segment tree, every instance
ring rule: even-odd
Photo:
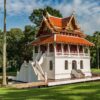
[[[4,30],[3,43],[3,84],[2,82],[3,86],[6,86],[7,85],[6,76],[6,66],[7,68],[6,63],[7,63],[6,58],[6,0],[4,0]]]
[[[96,39],[96,43],[94,44],[96,44],[97,54],[97,64],[99,70],[100,64],[100,60],[99,62],[100,58],[100,32],[95,32],[94,35]]]
[[[3,56],[2,57],[3,53],[3,49],[2,51],[3,45],[3,33],[0,29],[0,67],[2,67],[2,58]]]
[[[31,43],[35,38],[35,33],[36,31],[34,27],[30,25],[26,25],[28,26],[25,26],[24,33],[23,45],[24,49],[23,54],[24,60],[31,60],[32,58],[32,49],[33,49],[32,45],[29,45],[29,43]]]
[[[49,12],[50,14],[55,16],[58,17],[62,17],[62,16],[59,10],[54,9],[48,6],[47,7],[43,9],[41,8],[42,9],[37,9],[33,10],[33,11],[29,17],[30,20],[37,28],[40,24],[43,16],[41,15],[45,14],[45,11]]]
[[[7,33],[7,42],[8,40],[7,46],[7,50],[8,56],[7,54],[8,62],[8,66],[10,66],[13,68],[11,69],[15,69],[19,70],[19,69],[22,64],[24,60],[31,60],[32,58],[32,46],[28,44],[33,41],[35,36],[34,37],[35,33],[35,30],[32,26],[28,25],[26,26],[25,27],[24,31],[20,30],[22,29],[17,28],[13,28],[8,32]]]
[[[95,46],[90,48],[91,52],[91,63],[92,67],[97,67],[98,65],[98,68],[100,64],[99,60],[100,52],[100,32],[96,32],[92,35],[94,36],[87,36],[87,39],[95,44]]]
[[[22,56],[22,52],[21,48],[20,44],[21,45],[20,41],[24,38],[24,35],[22,30],[18,28],[13,28],[8,32],[7,33],[7,54],[8,62],[8,66],[10,66],[14,68],[15,67],[17,67],[20,62],[20,57]]]

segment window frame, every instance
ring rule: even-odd
[[[49,70],[52,71],[53,69],[53,61],[51,59],[49,62]]]
[[[65,70],[68,70],[68,60],[65,60]]]
[[[84,69],[83,62],[83,60],[80,60],[80,69]]]

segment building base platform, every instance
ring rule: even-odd
[[[98,77],[94,77],[88,78],[76,79],[64,80],[54,81],[48,82],[48,86],[53,86],[60,85],[71,84],[84,82],[95,81],[96,81],[100,80],[100,76]]]
[[[24,83],[18,82],[20,83],[9,84],[10,87],[17,88],[21,88],[19,89],[24,88],[36,88],[41,87],[54,86],[61,85],[72,84],[85,82],[96,81],[100,81],[100,76],[96,76],[96,77],[87,78],[75,79],[68,79],[54,80],[48,80],[48,82],[44,82],[42,81],[38,82]]]

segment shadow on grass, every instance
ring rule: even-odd
[[[38,88],[24,89],[10,89],[9,88],[7,89],[2,90],[7,92],[0,94],[0,100],[29,100],[27,99],[32,100],[100,100],[100,82],[96,82],[98,83],[94,82],[94,83],[92,82],[90,83],[80,83],[78,87],[78,84],[70,85],[59,86],[46,88],[40,88],[42,89]],[[72,88],[68,88],[70,87],[72,86]]]

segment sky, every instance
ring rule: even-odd
[[[50,6],[60,11],[64,18],[65,17],[70,16],[72,14],[73,10],[75,11],[75,15],[77,22],[80,26],[82,31],[87,34],[91,35],[96,31],[100,31],[100,0],[7,0],[7,30],[10,30],[12,28],[19,28],[24,29],[24,26],[27,25],[32,25],[32,24],[29,19],[29,15],[31,14],[34,9],[43,8],[47,7],[45,6]],[[3,29],[3,6],[4,0],[0,0],[0,29],[4,30]]]

